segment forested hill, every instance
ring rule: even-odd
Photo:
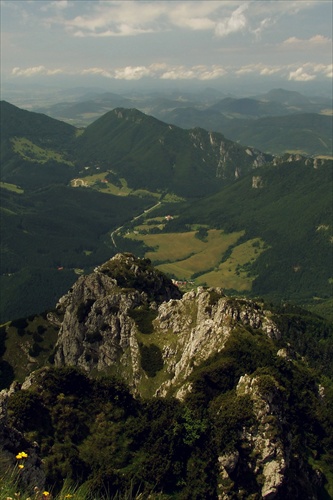
[[[305,159],[292,163],[286,159],[281,163],[256,169],[255,173],[247,176],[232,185],[227,186],[216,195],[203,199],[192,205],[170,224],[168,229],[178,231],[194,220],[201,224],[223,229],[228,233],[245,230],[244,242],[261,237],[268,247],[255,261],[249,269],[254,278],[252,292],[258,295],[267,294],[278,299],[287,298],[300,301],[314,297],[330,299],[332,295],[333,276],[332,257],[332,207],[333,179],[331,162],[318,162],[316,168]],[[227,260],[231,253],[231,249],[225,253],[223,260]]]
[[[25,137],[45,145],[62,147],[74,137],[76,132],[76,128],[68,124],[50,117],[46,115],[21,109],[5,101],[1,101],[0,105],[1,117],[1,140],[16,137]]]
[[[79,136],[76,142],[76,152],[77,158],[90,164],[98,163],[102,168],[110,167],[120,176],[124,176],[131,187],[170,191],[184,197],[201,197],[213,192],[228,181],[232,181],[256,166],[271,160],[272,156],[245,147],[226,139],[222,134],[211,132],[198,128],[187,131],[165,123],[134,109],[118,108],[107,113],[86,128],[83,134]]]

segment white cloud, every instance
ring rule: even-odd
[[[92,68],[87,68],[81,71],[81,74],[84,75],[90,74],[91,75],[97,75],[102,76],[108,78],[113,78],[113,74],[110,72],[102,68],[94,67]]]
[[[218,36],[223,37],[235,32],[243,31],[247,25],[247,20],[243,12],[247,9],[248,5],[244,4],[239,6],[235,11],[233,11],[230,17],[219,22],[217,24],[215,28],[215,34]]]
[[[224,68],[217,65],[214,65],[210,68],[199,67],[200,71],[197,77],[200,80],[210,80],[218,78],[227,74],[227,70]]]
[[[86,14],[77,16],[72,19],[61,21],[74,36],[130,36],[158,31],[160,18],[166,11],[166,7],[165,2],[144,2],[128,1],[124,2],[114,1],[109,1],[105,2],[90,2],[90,11]]]
[[[149,33],[153,33],[155,31],[152,29],[146,29],[136,28],[125,24],[121,24],[114,30],[109,29],[109,30],[98,32],[93,31],[87,34],[87,32],[80,30],[74,32],[73,35],[76,37],[85,37],[87,36],[99,38],[104,37],[132,36]]]
[[[215,22],[216,13],[220,8],[219,2],[201,1],[185,1],[181,2],[177,2],[169,3],[170,8],[166,11],[166,17],[173,27],[187,28],[191,30],[214,30],[215,28],[216,20]]]
[[[303,67],[299,67],[297,70],[293,71],[292,70],[289,74],[288,80],[298,81],[307,82],[305,81],[310,81],[316,79],[316,75],[311,75],[305,71]]]
[[[122,1],[113,0],[98,2],[82,2],[82,13],[72,18],[66,18],[55,17],[51,22],[62,24],[73,36],[102,36],[106,37],[123,36],[130,36],[154,32],[169,31],[178,28],[193,31],[210,31],[219,37],[224,37],[237,32],[248,31],[258,37],[273,24],[276,22],[276,18],[287,10],[291,11],[287,3],[295,4],[295,2],[269,2],[270,9],[261,7],[264,2],[235,0],[231,1],[227,0],[219,1],[204,0],[198,1],[182,0],[132,1],[134,0]],[[59,0],[51,3],[51,5],[63,2],[65,7],[67,0]],[[244,15],[247,10],[247,17]]]
[[[49,2],[44,2],[44,3],[41,7],[41,11],[47,11],[51,9],[63,10],[66,9],[72,5],[72,2],[71,2],[67,0],[55,0],[48,3]]]
[[[107,69],[96,67],[84,69],[80,74],[87,75],[85,74],[98,75],[119,80],[138,80],[147,77],[165,80],[182,80],[186,79],[211,80],[218,78],[226,74],[227,70],[223,67],[218,65],[209,66],[203,65],[198,65],[187,67],[182,65],[174,66],[170,66],[164,63],[154,63],[147,66],[128,66],[111,69]]]
[[[270,75],[283,72],[285,70],[285,66],[278,65],[274,66],[267,66],[261,63],[257,63],[259,64],[252,64],[243,66],[239,68],[234,71],[237,76],[240,76],[248,74],[255,73],[259,74],[263,76],[270,76]]]
[[[120,80],[118,79],[129,80],[138,80],[144,77],[151,76],[151,72],[150,72],[149,68],[148,68],[144,66],[136,66],[138,67],[126,66],[128,67],[117,69],[115,70],[114,74],[114,78]]]
[[[308,39],[301,39],[294,36],[287,39],[283,41],[281,45],[289,50],[292,48],[302,48],[307,50],[311,47],[319,47],[332,44],[332,39],[318,34]]]
[[[159,76],[162,80],[183,80],[187,79],[191,80],[195,79],[202,80],[212,80],[222,76],[227,73],[226,69],[220,66],[216,65],[209,67],[202,65],[198,65],[190,67],[180,66],[176,66],[169,68]]]
[[[52,7],[54,7],[58,9],[64,9],[68,8],[71,4],[72,3],[67,0],[56,0],[52,2],[51,3]]]
[[[324,75],[325,77],[332,78],[333,67],[333,63],[327,64],[308,63],[304,63],[303,68],[307,71],[312,71],[312,72],[317,74],[318,75]]]
[[[277,73],[281,71],[281,68],[279,67],[266,67],[260,70],[260,75],[267,76],[269,76]]]
[[[266,30],[276,22],[275,19],[273,19],[270,17],[262,19],[259,23],[259,26],[253,30],[254,35],[255,33],[256,39],[260,39],[263,32]]]
[[[15,77],[52,76],[60,74],[69,75],[93,75],[116,80],[139,80],[144,78],[148,78],[166,80],[195,80],[208,81],[220,78],[227,74],[239,77],[246,75],[264,76],[268,77],[275,74],[285,79],[304,82],[313,80],[318,77],[322,77],[332,78],[333,65],[308,62],[302,65],[286,64],[266,65],[262,63],[248,64],[243,66],[205,65],[169,65],[165,63],[157,62],[149,65],[144,65],[112,67],[101,67],[93,66],[78,70],[72,69],[67,70],[58,68],[51,69],[41,65],[26,68],[14,67],[11,71],[11,75]]]
[[[15,76],[32,77],[30,76],[42,75],[51,76],[56,74],[63,73],[63,70],[58,68],[59,69],[48,69],[44,66],[40,65],[41,66],[36,66],[23,69],[19,67],[14,67],[11,72],[12,75]]]

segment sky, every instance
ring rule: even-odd
[[[23,83],[42,82],[54,83],[67,81],[82,85],[134,83],[200,83],[211,88],[224,81],[229,83],[250,80],[263,82],[278,81],[281,85],[293,82],[332,85],[332,0],[264,0],[241,1],[218,0],[212,1],[170,0],[166,1],[152,0],[92,0],[88,1],[80,0],[1,0],[1,78],[3,82]]]

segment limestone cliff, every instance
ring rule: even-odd
[[[159,377],[151,377],[149,385],[151,391],[160,396],[174,394],[181,399],[191,387],[186,381],[194,368],[213,355],[221,351],[231,332],[243,325],[260,329],[270,337],[279,338],[279,329],[259,305],[249,300],[238,300],[225,297],[221,288],[198,288],[182,295],[177,287],[163,275],[157,271],[145,260],[140,260],[129,254],[117,254],[110,261],[96,269],[92,274],[79,278],[67,295],[61,298],[57,306],[58,317],[62,318],[55,354],[55,366],[73,365],[82,368],[88,372],[118,372],[136,393],[147,392],[146,382],[150,374],[143,359],[143,350],[148,363],[158,362]]]

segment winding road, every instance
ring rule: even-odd
[[[148,209],[144,210],[143,212],[131,219],[130,223],[134,223],[133,222],[156,208],[161,205],[161,201],[159,201],[159,202]],[[117,246],[114,238],[117,233],[122,229],[124,228],[124,225],[122,225],[115,229],[110,235],[112,243],[115,248],[117,248]]]

